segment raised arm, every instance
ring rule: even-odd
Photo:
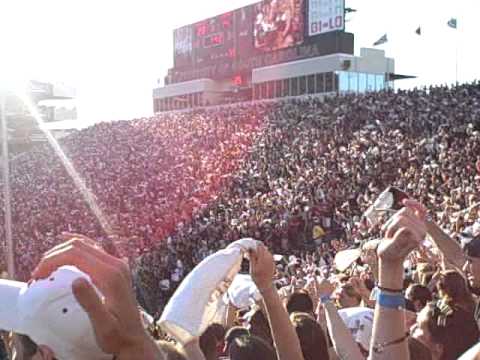
[[[333,345],[335,352],[340,359],[357,360],[363,360],[364,358],[350,331],[338,313],[338,311],[333,302],[327,302],[324,306],[327,326]]]
[[[299,340],[295,330],[289,318],[288,314],[281,301],[277,291],[273,283],[273,278],[275,270],[274,260],[272,255],[263,245],[259,245],[256,250],[250,252],[250,270],[252,278],[263,297],[263,301],[266,309],[269,323],[277,354],[278,360],[304,360],[301,349]]]
[[[426,228],[428,233],[434,242],[444,255],[447,261],[456,267],[460,269],[462,268],[466,260],[459,244],[441,229],[435,222],[431,221],[426,221]]]
[[[412,250],[416,248],[425,237],[426,231],[423,214],[413,208],[407,206],[394,215],[387,223],[385,238],[380,244],[377,251],[379,258],[379,286],[380,290],[377,299],[375,310],[372,338],[369,359],[377,360],[398,359],[410,359],[407,341],[407,332],[405,318],[405,302],[403,292],[403,264],[404,260]]]
[[[323,304],[328,332],[332,341],[335,352],[340,359],[357,360],[362,360],[364,359],[357,344],[353,338],[352,334],[338,313],[339,312],[331,300],[330,302],[331,295],[335,288],[327,279],[322,279],[319,283],[317,288],[318,290],[318,294]]]
[[[199,340],[199,338],[195,338],[194,340],[188,343],[183,346],[183,350],[188,360],[206,360],[206,359],[200,347]]]
[[[466,260],[464,256],[461,248],[459,244],[447,234],[433,221],[425,220],[426,229],[428,233],[436,245],[444,255],[447,261],[456,267],[460,269],[462,268]],[[405,202],[407,206],[409,206],[417,211],[422,214],[425,219],[427,211],[425,207],[417,201],[413,200],[406,200]]]

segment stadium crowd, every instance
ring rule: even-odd
[[[261,309],[250,311],[249,331],[237,329],[246,345],[235,341],[236,347],[276,350],[278,359],[324,359],[316,346],[324,344],[331,357],[348,358],[382,358],[383,348],[391,347],[406,359],[401,337],[406,331],[402,324],[385,330],[391,323],[402,323],[400,315],[381,311],[378,305],[373,322],[376,284],[384,285],[379,294],[397,299],[397,292],[407,288],[407,321],[418,324],[408,342],[412,359],[455,359],[478,341],[476,324],[475,301],[469,290],[479,284],[480,273],[463,264],[480,255],[473,246],[465,259],[458,245],[462,238],[480,236],[480,89],[479,83],[458,86],[318,98],[313,97],[243,104],[158,115],[153,118],[99,124],[68,137],[60,144],[93,194],[111,229],[107,233],[92,213],[55,152],[46,145],[16,159],[12,165],[13,230],[20,279],[27,280],[45,252],[65,239],[63,232],[80,233],[96,240],[116,256],[129,260],[138,301],[157,319],[179,284],[201,260],[241,238],[249,237],[260,240],[273,253],[283,256],[273,271],[271,255],[263,246],[253,254],[252,279],[264,299]],[[362,214],[390,184],[405,190],[413,199],[395,219],[411,232],[410,237],[397,233],[399,224],[387,224],[391,231],[367,224]],[[344,269],[335,271],[334,258],[348,248],[358,248],[383,235],[390,239],[377,249],[378,257],[366,248]],[[278,337],[284,316],[268,283],[274,275],[299,338],[286,331]],[[213,326],[199,342],[205,355],[209,344],[216,349],[223,341],[223,332]],[[356,308],[360,315],[341,313],[346,325],[350,315],[353,338],[340,324],[336,309],[329,306],[332,296],[338,309]],[[464,341],[453,343],[447,336],[451,331],[465,334]],[[400,262],[402,283],[381,273],[396,273]],[[421,243],[426,231],[432,239],[428,244]],[[428,221],[439,226],[426,225],[424,206],[428,209]],[[435,298],[441,301],[432,307],[426,301]],[[244,359],[235,356],[225,347],[231,359]],[[238,338],[229,332],[226,340]],[[466,284],[461,275],[468,277],[470,287]],[[295,352],[300,346],[303,356]]]

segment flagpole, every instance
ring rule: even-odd
[[[455,67],[456,85],[457,87],[458,85],[458,28],[457,26],[455,33],[456,50]]]

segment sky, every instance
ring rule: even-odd
[[[11,81],[33,79],[67,83],[77,89],[78,121],[84,126],[100,121],[127,119],[153,115],[152,90],[173,64],[173,29],[256,2],[249,0],[68,0],[0,0],[0,84],[6,77]],[[388,34],[389,42],[379,47],[396,60],[396,73],[419,76],[416,80],[401,81],[396,84],[396,88],[408,88],[420,85],[454,83],[456,78],[456,55],[458,51],[458,81],[463,82],[480,78],[480,68],[476,63],[480,52],[477,37],[480,33],[480,24],[477,20],[480,9],[480,2],[471,0],[401,0],[346,0],[346,6],[356,9],[356,13],[348,15],[346,30],[355,34],[355,53],[359,55],[360,47],[369,47],[384,34]],[[458,30],[451,29],[445,23],[452,17],[458,18]],[[422,37],[414,33],[419,25],[422,29]]]

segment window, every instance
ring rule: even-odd
[[[291,81],[291,91],[290,96],[297,96],[298,94],[298,78],[292,78]]]
[[[308,75],[307,78],[307,86],[308,94],[314,94],[315,92],[315,75]]]
[[[367,77],[367,91],[375,91],[375,75],[373,74],[368,74]]]
[[[273,98],[274,96],[274,81],[270,81],[268,82],[267,83],[267,97],[269,98]]]
[[[384,90],[385,86],[384,75],[376,75],[376,89],[377,91],[381,91]]]
[[[285,97],[289,96],[289,79],[284,79],[283,81],[282,79],[283,85],[282,92],[282,96]]]
[[[282,96],[281,85],[282,87],[282,80],[279,80],[275,81],[275,90],[274,97],[276,97],[277,98]]]
[[[260,97],[260,88],[259,84],[254,84],[254,100],[258,100]]]
[[[261,90],[260,95],[260,99],[265,99],[267,96],[267,87],[265,82],[261,83],[260,86]]]
[[[299,79],[299,95],[303,95],[307,93],[306,78],[305,76],[301,76]]]
[[[323,72],[318,74],[316,74],[316,93],[321,93],[325,92],[325,81]]]
[[[334,79],[332,71],[327,73],[325,73],[325,90],[326,92],[330,92],[334,91]]]
[[[358,73],[353,72],[349,72],[349,88],[351,92],[357,92],[358,90]]]
[[[337,72],[338,76],[339,90],[341,92],[348,92],[349,90],[349,84],[348,73],[343,71],[339,71],[341,72]]]
[[[358,76],[358,91],[361,93],[363,93],[367,91],[367,74],[363,73],[359,73]]]

